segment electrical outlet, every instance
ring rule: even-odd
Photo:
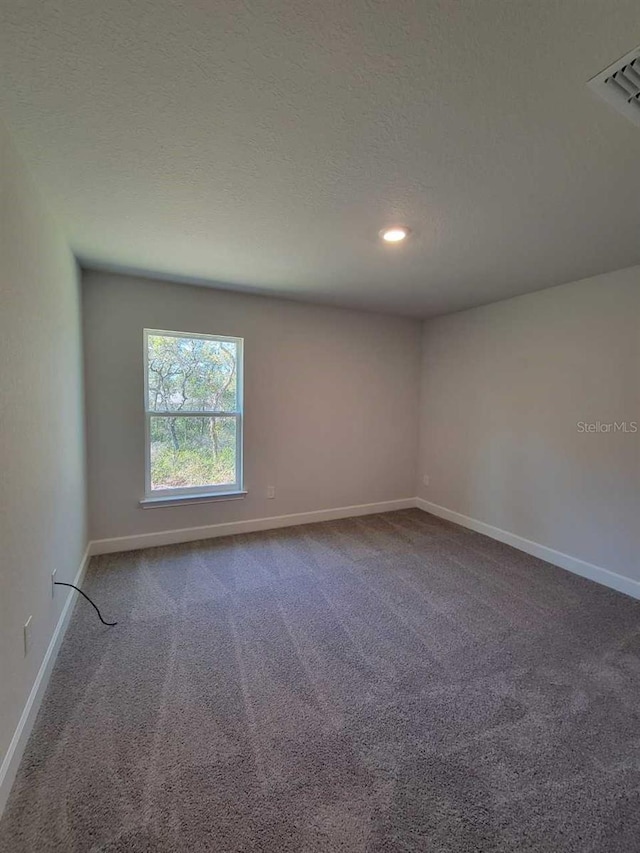
[[[267,489],[267,499],[271,499],[275,498],[275,486],[268,486]]]
[[[54,569],[51,574],[51,595],[54,599],[56,590],[55,587],[57,570]]]
[[[425,486],[429,486],[430,482],[430,478],[428,474],[424,474],[423,477],[423,483]]]
[[[24,656],[26,657],[30,651],[32,639],[32,616],[30,616],[27,621],[24,625]]]

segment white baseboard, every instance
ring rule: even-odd
[[[247,520],[134,535],[91,541],[90,546],[90,555],[97,555],[180,543],[236,534],[253,532],[352,517],[386,512],[416,507],[416,499],[412,497],[376,503],[358,505]]]
[[[640,600],[640,581],[627,577],[590,563],[472,518],[447,508],[420,498],[415,498],[415,506],[427,512],[458,524],[516,548],[559,567]]]
[[[5,806],[26,745],[34,723],[70,619],[78,595],[69,588],[67,598],[48,646],[34,683],[0,769],[0,817]],[[90,546],[88,545],[73,583],[79,586],[82,582],[90,557]]]

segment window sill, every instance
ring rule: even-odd
[[[186,495],[162,496],[157,497],[145,498],[139,501],[140,506],[144,509],[190,504],[205,503],[219,501],[226,501],[243,499],[247,494],[247,490],[239,490],[241,491],[206,493]]]

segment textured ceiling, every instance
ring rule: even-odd
[[[590,92],[585,81],[640,42],[640,7],[635,0],[417,0],[244,0],[108,0],[2,0],[0,110],[67,232],[74,251],[85,265],[130,269],[308,299],[425,316],[491,301],[640,262],[640,131]],[[405,247],[382,246],[376,237],[380,227],[393,222],[407,223],[415,232]]]

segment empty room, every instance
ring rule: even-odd
[[[113,1],[0,0],[0,853],[640,853],[640,8],[630,0],[429,0]]]

